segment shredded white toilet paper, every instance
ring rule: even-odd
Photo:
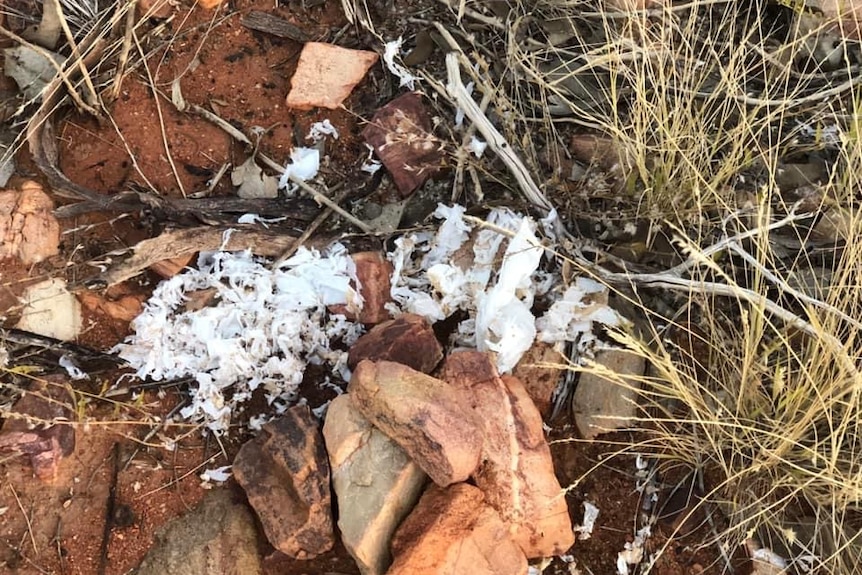
[[[186,419],[205,423],[212,431],[225,432],[235,411],[261,386],[276,413],[297,400],[297,391],[308,363],[328,365],[333,373],[348,378],[345,349],[363,332],[362,326],[327,311],[328,306],[345,303],[352,312],[361,309],[354,264],[343,245],[335,244],[322,253],[303,248],[277,268],[247,252],[202,254],[198,266],[161,283],[133,323],[134,335],[114,349],[137,370],[138,377],[161,380],[192,376],[196,381],[190,403],[180,414]],[[582,277],[560,295],[562,281],[556,274],[539,269],[546,252],[537,235],[536,221],[507,210],[493,210],[479,229],[464,217],[464,207],[440,205],[433,215],[441,221],[436,233],[420,232],[402,236],[388,256],[393,265],[390,312],[395,316],[407,312],[420,314],[435,323],[461,310],[467,317],[457,327],[452,344],[495,352],[500,373],[509,372],[535,341],[590,341],[593,324],[618,325],[618,314],[591,296],[606,289],[600,284]],[[201,290],[215,290],[213,301],[201,309],[185,310],[190,295]],[[537,297],[559,298],[538,320],[531,311]]]

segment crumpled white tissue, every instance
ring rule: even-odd
[[[296,187],[291,185],[291,177],[302,181],[306,181],[314,178],[318,174],[320,163],[320,152],[315,148],[298,147],[292,149],[290,155],[291,163],[287,164],[279,180],[278,189],[286,189],[290,191]]]

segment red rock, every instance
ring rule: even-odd
[[[392,550],[395,560],[386,575],[521,575],[529,572],[525,556],[509,536],[508,530],[495,510],[486,504],[482,492],[474,486],[459,484],[443,489],[433,486],[426,491],[413,511],[400,526],[392,543]]]
[[[357,318],[348,310],[346,305],[331,306],[331,312],[343,314],[349,319],[358,321],[367,325],[378,324],[390,318],[389,312],[385,309],[385,305],[391,301],[390,290],[391,286],[390,279],[393,269],[391,263],[379,252],[360,252],[350,255],[356,267],[356,274],[359,281],[359,292],[364,301],[362,310]]]
[[[441,371],[441,378],[464,392],[483,428],[482,463],[473,476],[477,486],[484,492],[487,501],[510,527],[512,536],[529,559],[563,554],[575,541],[564,493],[555,474],[549,447],[544,436],[542,418],[520,381],[516,377],[498,375],[493,357],[487,353],[468,351],[454,353],[447,357]]]
[[[291,80],[291,89],[287,97],[286,103],[289,108],[307,110],[317,107],[336,109],[350,94],[353,89],[363,78],[367,72],[377,61],[379,57],[375,52],[349,49],[330,44],[314,42],[306,42],[300,55],[296,70]]]
[[[547,417],[550,413],[552,405],[552,397],[560,381],[565,365],[565,358],[553,345],[537,341],[522,357],[513,370],[512,375],[521,381],[542,416]]]
[[[363,135],[367,143],[374,148],[375,152],[388,171],[402,196],[407,197],[440,169],[443,158],[443,143],[432,134],[430,118],[424,107],[421,94],[416,92],[411,92],[398,97],[379,109],[363,131]]]
[[[317,421],[306,406],[296,406],[286,411],[285,415],[264,425],[259,436],[243,445],[236,457],[233,466],[234,476],[245,491],[252,506],[260,519],[265,533],[271,544],[281,552],[298,559],[310,559],[331,549],[334,543],[330,488],[330,472],[326,452]]]
[[[465,480],[477,469],[482,444],[479,427],[469,407],[464,404],[460,393],[447,383],[400,364],[387,361],[374,362],[363,359],[354,370],[348,390],[354,403],[362,415],[402,447],[407,453],[437,485],[445,486]]]
[[[443,349],[436,337],[431,325],[424,317],[414,314],[405,314],[396,318],[377,325],[357,340],[351,348],[348,357],[348,366],[353,370],[363,359],[378,361],[382,360],[400,363],[423,373],[430,373],[443,358]]]
[[[64,385],[66,380],[61,376],[46,376],[47,384],[41,384],[26,392],[15,404],[10,414],[5,416],[5,422],[0,433],[0,451],[15,451],[28,455],[35,474],[42,481],[50,482],[56,478],[62,461],[74,452],[76,440],[74,427],[64,423],[70,421],[73,414],[71,409],[66,403],[69,397]]]

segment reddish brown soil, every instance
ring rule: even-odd
[[[172,82],[178,79],[185,101],[215,113],[251,137],[256,126],[264,129],[259,150],[284,163],[292,146],[309,144],[304,139],[312,122],[329,119],[341,134],[340,140],[328,142],[324,171],[329,183],[355,182],[366,152],[359,134],[363,123],[388,96],[378,83],[382,74],[378,65],[341,109],[294,112],[285,108],[285,98],[301,45],[248,30],[239,21],[250,8],[266,11],[298,24],[312,39],[327,40],[342,32],[345,24],[338,1],[303,10],[299,3],[273,8],[272,0],[238,0],[216,14],[200,9],[179,8],[162,32],[146,42],[148,72],[139,68],[124,78],[120,95],[109,107],[113,123],[73,115],[59,126],[62,171],[77,183],[108,194],[135,185],[175,197],[202,191],[223,164],[240,165],[251,152],[207,121],[189,112],[178,112],[170,100]],[[84,575],[125,573],[137,565],[152,543],[155,529],[194,506],[204,494],[198,474],[204,469],[228,464],[243,438],[231,437],[224,444],[227,457],[197,430],[176,426],[163,430],[144,445],[140,443],[152,426],[152,416],[166,414],[178,399],[169,391],[161,397],[152,391],[137,399],[122,395],[113,403],[95,398],[76,413],[77,446],[74,455],[63,463],[58,477],[51,484],[34,481],[29,463],[22,457],[0,460],[0,566],[19,574],[50,573]],[[581,522],[584,499],[601,509],[597,527],[590,540],[577,542],[571,553],[582,573],[615,574],[616,555],[634,535],[641,504],[635,485],[633,456],[602,460],[614,447],[598,443],[567,442],[554,444],[553,451],[561,483],[572,486],[567,497],[575,525]],[[131,246],[151,233],[150,226],[133,218],[113,219],[111,215],[95,215],[64,221],[63,255],[29,270],[11,262],[0,263],[0,313],[13,321],[19,296],[27,284],[42,277],[65,276],[74,287],[95,273],[89,263],[116,249]],[[700,531],[686,540],[670,541],[657,566],[657,574],[721,573],[722,567],[713,548],[695,550]],[[117,318],[108,305],[85,306],[85,330],[79,342],[97,349],[108,349],[128,334],[128,322]],[[299,562],[274,554],[264,560],[266,572],[274,574],[357,573],[354,563],[341,547],[311,562]],[[105,301],[130,306],[146,297],[157,278],[145,275],[99,296]],[[546,573],[570,573],[569,565],[557,559]],[[108,502],[114,492],[113,528],[106,531]],[[353,34],[342,35],[340,45],[361,47]],[[224,196],[231,193],[227,176],[214,191]],[[164,439],[180,438],[176,452],[164,449]],[[650,544],[653,552],[664,540],[660,531]],[[328,398],[318,395],[308,399],[313,407]],[[565,429],[557,429],[555,438],[566,437]]]

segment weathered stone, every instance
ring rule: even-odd
[[[357,340],[351,348],[348,357],[348,365],[352,370],[363,360],[379,361],[384,360],[403,364],[423,373],[430,373],[443,358],[443,350],[430,324],[424,317],[414,314],[406,314],[377,325]]]
[[[59,223],[53,215],[54,203],[37,182],[28,181],[21,185],[20,191],[12,190],[0,191],[0,260],[15,257],[26,265],[37,263],[59,253],[60,229]]]
[[[23,310],[16,326],[19,329],[66,341],[74,340],[79,334],[83,326],[81,306],[78,300],[67,288],[65,280],[61,278],[51,278],[27,287],[21,298],[24,304]]]
[[[76,440],[74,427],[65,423],[72,419],[72,410],[68,404],[69,396],[63,384],[65,380],[63,376],[52,375],[43,377],[47,383],[37,383],[16,402],[10,413],[5,416],[5,421],[0,432],[0,451],[15,451],[28,455],[35,474],[41,480],[49,482],[56,478],[62,461],[74,452]]]
[[[390,318],[389,312],[385,309],[385,305],[391,301],[390,288],[390,279],[393,269],[391,263],[379,252],[359,252],[350,255],[356,267],[356,275],[359,282],[359,292],[364,301],[362,309],[357,318],[345,305],[332,306],[332,312],[341,313],[350,319],[369,325],[378,324]]]
[[[396,528],[417,502],[428,477],[394,441],[373,426],[356,408],[348,395],[341,395],[330,402],[323,429],[323,433],[331,465],[333,486],[338,503],[338,524],[344,545],[356,561],[363,575],[383,575],[391,562],[389,543]]]
[[[592,439],[604,433],[629,426],[637,411],[637,400],[640,383],[637,379],[643,375],[645,366],[644,359],[631,352],[621,349],[607,349],[596,353],[595,364],[611,373],[607,376],[591,371],[582,372],[572,400],[572,409],[576,426],[583,438]]]
[[[442,143],[433,133],[430,117],[424,105],[423,96],[417,92],[409,92],[394,99],[378,110],[363,131],[363,136],[389,172],[392,179],[402,196],[407,197],[442,167],[443,153]]]
[[[296,406],[286,411],[285,415],[264,425],[259,436],[243,445],[236,457],[233,466],[234,476],[245,491],[262,524],[269,541],[277,549],[297,559],[310,558],[330,550],[334,541],[329,480],[330,472],[325,449],[317,422],[307,406]]]
[[[541,416],[520,381],[512,376],[499,377],[491,354],[473,351],[452,353],[444,363],[440,376],[455,387],[463,390],[482,425],[484,439],[481,464],[474,475],[476,485],[484,492],[486,500],[500,515],[511,531],[511,536],[528,558],[541,557],[562,554],[574,543],[574,535],[563,491],[555,475],[549,447],[545,439]]]
[[[482,443],[478,425],[469,407],[465,405],[459,392],[447,383],[400,364],[387,361],[374,362],[363,359],[354,370],[349,387],[350,396],[361,413],[388,436],[395,440],[436,484],[443,486],[466,480],[478,466]]]
[[[302,50],[291,83],[291,89],[287,97],[286,103],[289,108],[307,110],[317,107],[335,109],[348,97],[353,89],[363,78],[367,72],[377,61],[379,57],[375,52],[367,51],[353,50],[330,44],[314,42],[306,42]]]
[[[392,543],[392,550],[395,560],[387,575],[454,575],[458,574],[483,575],[519,575],[528,573],[528,565],[524,554],[509,536],[508,530],[495,510],[486,504],[482,491],[464,483],[443,489],[433,486],[427,490],[412,513],[407,517],[399,528]]]
[[[547,417],[550,413],[552,405],[552,397],[560,381],[564,367],[564,358],[559,350],[553,345],[537,341],[522,357],[513,370],[512,375],[521,381],[542,416]]]
[[[227,574],[258,575],[261,571],[258,549],[257,532],[252,514],[245,505],[233,502],[230,491],[221,488],[210,491],[195,509],[163,526],[157,533],[155,544],[135,571],[134,575],[182,575]]]

